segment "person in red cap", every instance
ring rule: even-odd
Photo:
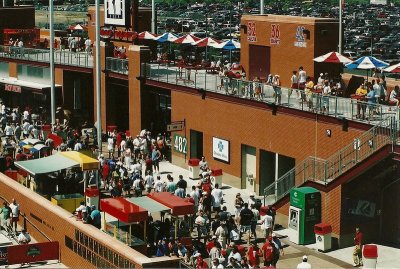
[[[262,247],[262,251],[264,259],[264,266],[268,266],[272,265],[272,263],[274,256],[274,245],[272,241],[272,236],[268,236],[266,239],[266,241]]]
[[[260,263],[260,258],[263,254],[255,242],[251,242],[247,252],[247,257],[249,265],[253,268],[258,268]]]

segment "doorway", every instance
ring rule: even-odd
[[[124,81],[113,79],[108,79],[111,80],[107,83],[106,90],[106,119],[107,125],[116,125],[119,131],[123,131],[129,130],[129,91],[126,80]]]
[[[249,47],[249,79],[251,80],[255,77],[262,77],[267,78],[267,77],[270,73],[270,47],[267,46],[251,45]]]
[[[201,159],[201,158],[203,155],[203,133],[195,130],[190,129],[190,158],[196,158]]]
[[[241,148],[242,164],[242,174],[241,178],[242,182],[241,187],[251,191],[255,191],[256,173],[256,148],[251,146],[244,145],[243,144]]]
[[[261,196],[264,193],[264,189],[275,181],[275,159],[276,153],[263,150],[260,150],[260,154],[259,173],[260,177],[259,186],[259,192]]]

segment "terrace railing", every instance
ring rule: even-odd
[[[128,65],[129,63],[128,59],[123,59],[111,57],[107,57],[106,60],[106,70],[117,73],[121,74],[128,75]]]
[[[309,157],[282,176],[276,181],[268,186],[264,190],[264,195],[269,204],[275,203],[289,193],[292,188],[299,186],[307,181],[313,181],[325,185],[331,182],[355,166],[369,157],[384,146],[396,143],[398,136],[398,121],[393,117],[387,117],[362,135],[327,159],[322,159],[314,157]]]
[[[266,83],[249,81],[242,79],[231,79],[227,77],[209,73],[203,69],[187,68],[181,68],[174,66],[168,66],[156,64],[143,64],[142,71],[146,78],[157,81],[193,88],[207,92],[213,92],[244,99],[249,99],[265,103],[272,106],[282,106],[318,114],[323,114],[340,119],[345,119],[359,121],[374,124],[381,122],[386,116],[392,116],[399,120],[399,108],[380,104],[372,104],[354,99],[331,95],[323,95],[311,92],[307,94],[303,91],[280,87],[280,100],[278,99],[273,87]]]
[[[0,46],[0,57],[12,59],[16,59],[35,62],[39,62],[50,63],[50,50],[46,49],[22,48],[9,46]],[[89,68],[93,68],[93,56],[85,52],[73,52],[66,50],[60,50],[58,49],[54,51],[54,60],[55,64],[84,67]]]

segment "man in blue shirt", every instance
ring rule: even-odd
[[[94,205],[93,206],[92,204],[91,209],[92,210],[90,216],[91,220],[91,224],[96,227],[96,228],[101,229],[101,215],[99,209],[98,211]]]

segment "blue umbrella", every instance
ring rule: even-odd
[[[225,50],[229,50],[240,49],[241,47],[240,43],[236,41],[231,39],[231,40],[226,41],[216,45],[213,47],[220,48]]]
[[[348,64],[346,64],[346,67],[350,69],[364,69],[383,68],[389,66],[389,64],[383,61],[371,56],[364,56]]]
[[[155,40],[162,43],[165,42],[174,42],[177,38],[178,40],[178,37],[171,33],[167,32],[163,34],[164,35],[159,36],[154,39]]]

